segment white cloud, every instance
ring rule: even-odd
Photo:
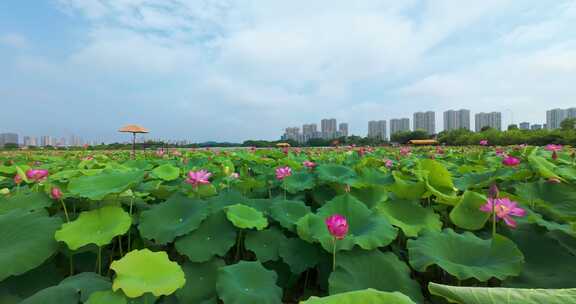
[[[0,45],[4,45],[10,47],[18,49],[24,49],[29,47],[30,43],[28,39],[24,36],[20,34],[16,33],[3,33],[5,34],[0,33]]]

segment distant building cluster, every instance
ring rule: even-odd
[[[390,118],[388,126],[386,120],[372,120],[368,122],[368,137],[386,140],[396,133],[414,130],[422,130],[431,135],[436,135],[436,116],[434,111],[413,112],[412,129],[409,118]],[[348,124],[342,123],[336,128],[337,124],[336,119],[322,119],[321,124],[321,130],[318,132],[316,124],[304,124],[300,133],[300,128],[296,127],[286,128],[282,140],[292,139],[302,143],[314,138],[330,139],[348,135]],[[576,118],[576,108],[569,108],[567,109],[553,109],[546,112],[546,124],[541,124],[526,122],[521,122],[518,126],[520,130],[559,129],[562,121],[569,118]],[[471,130],[471,111],[467,109],[461,109],[459,110],[448,110],[443,113],[443,130],[447,131],[461,129]],[[486,128],[492,128],[498,130],[502,130],[502,112],[492,112],[486,113],[482,112],[474,114],[474,131],[479,132]]]
[[[293,140],[299,143],[304,143],[312,139],[318,138],[323,139],[329,139],[327,140],[348,136],[349,128],[348,123],[342,123],[338,124],[336,119],[332,118],[328,119],[322,119],[320,124],[321,128],[319,131],[316,123],[304,124],[302,127],[302,133],[299,127],[289,127],[285,129],[285,133],[281,136],[282,140]]]
[[[78,136],[72,135],[68,138],[62,137],[56,137],[45,135],[37,137],[31,136],[23,136],[21,142],[19,135],[15,133],[0,133],[0,147],[4,147],[9,144],[25,147],[46,147],[50,146],[55,147],[75,147],[82,146],[86,144],[96,145],[101,143],[103,141],[86,141],[82,138]]]
[[[565,120],[566,119],[572,118],[576,118],[576,108],[570,108],[566,109],[556,109],[548,110],[546,113],[546,128],[551,129],[556,129],[560,128],[561,122]]]

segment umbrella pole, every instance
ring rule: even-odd
[[[135,159],[135,145],[136,137],[136,133],[133,133],[133,137],[132,150],[132,158]]]

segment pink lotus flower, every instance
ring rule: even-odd
[[[504,156],[504,154],[505,154],[503,149],[499,148],[498,148],[496,149],[495,150],[495,154],[498,156]]]
[[[498,219],[503,219],[508,226],[514,228],[516,227],[516,221],[513,220],[511,216],[522,217],[526,215],[526,211],[518,206],[516,202],[511,201],[507,198],[497,198],[493,199],[491,198],[487,200],[487,203],[480,208],[480,211],[488,213],[492,213],[494,206],[494,211]]]
[[[502,160],[502,164],[506,166],[512,167],[516,166],[520,164],[520,159],[516,158],[512,156],[507,156]]]
[[[84,160],[89,161],[90,161],[94,159],[93,156],[89,155],[90,156],[86,156],[84,159]]]
[[[313,169],[315,166],[316,168],[316,163],[307,160],[303,162],[303,164],[306,168]]]
[[[209,179],[212,175],[211,173],[205,170],[201,170],[197,171],[191,171],[188,173],[188,177],[185,182],[192,185],[196,187],[201,184],[208,184],[210,183]]]
[[[160,149],[157,149],[155,153],[157,157],[163,157],[165,153],[165,152],[163,148],[158,148]]]
[[[289,148],[287,147],[283,147],[285,148],[282,148],[283,153],[286,155],[289,153]]]
[[[549,144],[545,146],[545,150],[550,151],[558,151],[562,150],[562,145]]]
[[[230,178],[234,179],[238,179],[239,178],[239,174],[235,172],[234,172],[230,174]]]
[[[482,146],[487,146],[489,144],[488,140],[484,139],[482,140],[480,140],[479,144]]]
[[[400,153],[402,156],[406,156],[410,154],[411,153],[411,149],[408,147],[401,147],[400,149]]]
[[[62,191],[57,187],[53,187],[51,190],[50,195],[52,198],[53,199],[58,200],[62,199],[63,195]]]
[[[389,160],[385,160],[385,167],[389,169],[392,168],[394,164],[393,161],[388,159]]]
[[[182,155],[182,154],[179,150],[175,150],[171,153],[175,156],[178,157]]]
[[[349,230],[349,226],[347,222],[347,219],[343,216],[338,214],[334,214],[326,219],[325,223],[330,234],[337,239],[340,240],[344,239]]]
[[[26,174],[27,178],[36,182],[39,182],[45,179],[49,174],[48,170],[42,169],[29,169],[31,170],[27,170]]]
[[[18,185],[21,183],[22,183],[23,179],[22,178],[19,174],[16,174],[13,179],[14,183]]]
[[[282,167],[275,169],[276,179],[281,180],[282,180],[287,177],[292,175],[292,172],[291,168],[286,166],[287,167]]]

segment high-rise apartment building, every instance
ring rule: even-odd
[[[314,138],[321,138],[322,136],[321,132],[319,132],[317,128],[317,124],[311,123],[313,124],[304,124],[302,128],[302,134],[304,138],[304,142],[306,142]]]
[[[528,122],[521,122],[519,125],[519,129],[524,130],[529,130],[530,128],[530,123]]]
[[[470,130],[470,110],[462,109],[460,110],[448,110],[443,113],[443,123],[445,131],[459,129],[463,129]]]
[[[386,140],[387,136],[386,120],[380,120],[378,121],[369,121],[368,124],[368,134],[367,136],[371,138],[377,138],[381,140]]]
[[[390,122],[390,136],[391,136],[396,133],[406,131],[410,131],[410,122],[409,118],[402,118],[398,119],[391,119]]]
[[[429,134],[435,134],[435,112],[431,111],[426,111],[428,112],[417,112],[413,114],[413,129],[415,130],[419,129],[424,130]]]
[[[551,129],[557,129],[561,127],[561,124],[563,120],[570,118],[576,118],[576,108],[560,109],[556,109],[548,110],[546,113],[546,128]]]
[[[499,130],[501,130],[501,123],[502,121],[501,116],[501,112],[492,112],[490,113],[479,113],[475,114],[475,130],[476,132],[480,132],[484,127],[488,127],[493,128]]]
[[[348,123],[340,123],[338,128],[339,136],[342,136],[347,137],[348,135]]]
[[[14,133],[1,133],[0,136],[0,147],[4,147],[7,144],[14,144],[18,145],[19,141],[18,134]]]
[[[332,118],[333,119],[322,119],[321,122],[321,127],[322,137],[326,139],[332,139],[336,137],[337,127],[337,123],[336,119]]]

